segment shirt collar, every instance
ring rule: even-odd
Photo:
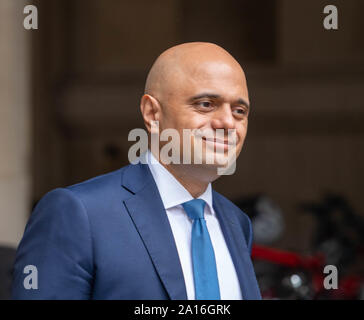
[[[152,153],[148,150],[146,154],[147,159],[147,163],[158,188],[165,210],[182,204],[183,203],[194,199],[192,196],[184,187],[163,165],[158,162]],[[209,210],[207,210],[209,213],[214,214],[212,203],[212,190],[211,183],[209,183],[204,193],[197,198],[204,200],[207,204]]]

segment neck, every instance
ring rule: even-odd
[[[187,191],[195,198],[197,198],[205,192],[208,186],[208,184],[215,180],[219,177],[216,172],[216,168],[209,168],[202,165],[184,164],[169,164],[167,165],[160,161],[159,161],[161,165],[167,169]],[[155,159],[157,157],[154,155]]]
[[[205,192],[210,182],[209,180],[200,179],[199,175],[195,175],[191,170],[191,166],[187,167],[183,165],[165,165],[161,163],[183,186],[194,198],[197,198]]]

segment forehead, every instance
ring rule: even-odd
[[[236,65],[218,61],[208,61],[206,62],[192,64],[182,70],[181,76],[179,78],[180,93],[186,96],[198,94],[202,92],[209,92],[218,94],[223,97],[234,99],[240,96],[248,100],[248,93],[245,76],[239,65]]]

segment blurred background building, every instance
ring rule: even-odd
[[[44,194],[54,188],[69,185],[128,164],[128,134],[131,129],[143,126],[139,109],[139,102],[148,70],[156,57],[168,47],[187,41],[209,41],[219,44],[233,54],[246,70],[252,108],[247,139],[234,175],[222,178],[214,183],[215,189],[234,201],[253,194],[265,194],[281,208],[285,225],[284,233],[272,245],[278,248],[303,253],[308,253],[315,223],[311,215],[302,215],[296,204],[306,201],[317,201],[326,192],[335,192],[346,197],[357,213],[364,216],[363,192],[364,188],[364,76],[364,2],[360,0],[279,0],[273,1],[254,0],[134,0],[0,0],[0,199],[0,244],[16,247],[33,206]],[[23,29],[23,9],[26,4],[37,5],[39,17],[39,30]],[[325,30],[323,9],[328,4],[336,5],[339,13],[339,30]]]

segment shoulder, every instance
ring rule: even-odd
[[[251,250],[252,240],[253,234],[251,221],[248,215],[238,207],[231,201],[224,196],[214,190],[213,191],[213,196],[215,200],[219,202],[224,209],[222,209],[228,213],[228,214],[233,215],[232,219],[235,221],[238,221],[239,225],[242,229],[246,242],[249,248],[249,250]]]
[[[122,188],[122,183],[123,177],[128,169],[131,165],[127,165],[117,170],[93,177],[93,178],[65,187],[64,189],[71,193],[82,202],[87,205],[94,205],[98,202],[106,202],[116,198],[123,199],[129,196],[129,192]]]
[[[93,177],[93,178],[65,187],[60,187],[49,191],[39,200],[33,212],[39,211],[54,212],[56,208],[60,208],[56,211],[64,212],[64,214],[71,212],[88,212],[90,208],[95,208],[106,202],[116,198],[122,198],[127,196],[126,192],[121,186],[122,177],[128,165],[117,170],[108,173]],[[63,210],[66,208],[71,210]]]
[[[78,195],[82,195],[82,194],[98,192],[119,187],[121,183],[122,176],[128,166],[126,166],[111,172],[96,176],[87,180],[65,187],[68,190]]]
[[[218,201],[230,212],[234,213],[242,224],[249,223],[250,223],[250,219],[248,215],[237,206],[230,200],[221,194],[213,190],[213,197]]]

